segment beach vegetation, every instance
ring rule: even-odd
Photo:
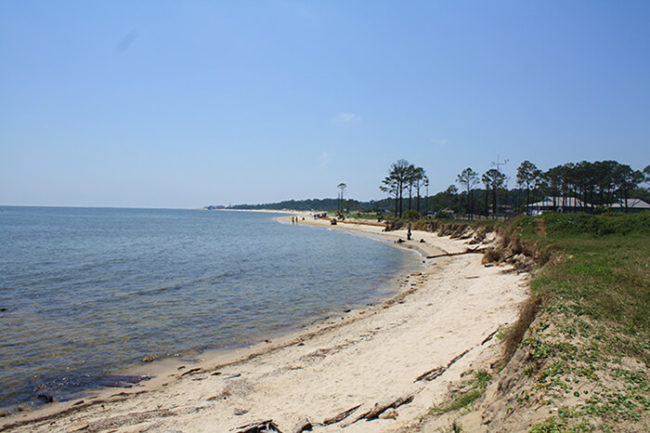
[[[517,322],[503,331],[504,355],[499,374],[521,377],[517,395],[523,411],[527,405],[559,406],[558,412],[529,430],[535,432],[637,431],[647,425],[650,406],[650,318],[647,313],[650,309],[650,212],[634,214],[595,215],[591,214],[547,214],[537,217],[521,217],[510,223],[497,228],[500,238],[496,247],[485,252],[490,261],[500,262],[515,251],[533,256],[544,250],[531,284],[532,297],[522,308]],[[510,368],[504,368],[510,361],[517,359]]]
[[[610,432],[647,431],[650,420],[650,317],[647,313],[650,309],[650,212],[631,214],[566,214],[550,213],[535,217],[522,216],[506,224],[495,222],[492,226],[457,222],[429,221],[427,228],[455,236],[475,236],[481,230],[497,231],[497,238],[484,254],[484,263],[508,263],[532,272],[531,297],[522,305],[518,319],[511,325],[500,328],[497,335],[504,347],[502,360],[492,364],[494,380],[483,380],[478,376],[463,384],[443,403],[431,409],[433,416],[456,411],[461,422],[470,411],[479,410],[494,423],[497,416],[506,426],[513,420],[512,413],[535,421],[528,432]],[[497,415],[494,408],[502,404],[504,410]],[[490,386],[489,400],[481,398]],[[549,416],[540,418],[547,410]]]
[[[409,209],[411,210],[407,210],[404,214],[403,219],[407,221],[415,221],[419,219],[420,219],[420,214],[414,209]]]
[[[346,218],[350,219],[369,220],[379,220],[377,212],[363,212],[357,211],[355,212],[351,212],[346,215]]]
[[[490,374],[483,370],[475,372],[474,376],[463,384],[460,390],[451,395],[449,399],[441,404],[432,408],[431,413],[434,414],[440,414],[457,411],[468,407],[482,396],[486,389],[488,384],[492,378]]]
[[[566,215],[548,214],[540,217],[544,224],[546,235],[541,237],[536,228],[536,220],[526,216],[515,223],[522,229],[517,234],[522,240],[535,248],[550,247],[556,259],[552,266],[546,267],[532,283],[533,292],[546,300],[546,306],[561,305],[569,306],[568,310],[579,316],[585,315],[618,326],[627,335],[650,332],[650,292],[648,284],[650,273],[649,263],[650,251],[650,212],[636,214],[611,216],[603,215],[573,214]],[[650,363],[647,352],[630,346],[625,352],[644,357],[645,362]]]
[[[575,425],[569,425],[565,419],[553,417],[551,417],[542,423],[534,425],[529,431],[529,433],[587,433],[593,431],[593,427],[585,421]]]

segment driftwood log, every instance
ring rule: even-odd
[[[416,382],[423,380],[431,381],[442,375],[449,368],[455,363],[467,354],[471,349],[468,349],[463,352],[455,357],[451,360],[450,360],[446,366],[437,367],[422,374],[413,381]]]
[[[312,431],[313,426],[309,419],[308,418],[304,418],[296,424],[297,425],[293,428],[292,433],[301,433],[305,431]]]
[[[408,394],[408,395],[400,397],[394,400],[388,400],[382,403],[376,403],[373,408],[357,416],[349,422],[344,425],[340,426],[344,428],[361,420],[365,418],[367,422],[378,418],[384,412],[389,409],[395,409],[405,404],[407,404],[413,401],[415,394]]]
[[[488,335],[481,343],[481,345],[483,345],[492,339],[497,333],[499,329],[497,329]]]
[[[486,248],[482,248],[476,247],[477,248],[469,249],[469,248],[464,251],[465,252],[447,253],[439,254],[435,255],[427,256],[427,259],[439,258],[442,257],[455,256],[469,254],[477,253],[481,253],[485,252]]]
[[[447,364],[447,368],[451,367],[451,366],[467,354],[470,350],[471,349],[466,349],[465,351],[458,355],[454,358]]]
[[[361,404],[360,404],[340,413],[333,417],[325,420],[323,422],[324,425],[328,425],[340,422],[341,421],[346,418],[360,407],[361,407]]]
[[[203,369],[196,367],[198,368],[193,368],[183,373],[182,373],[180,377],[183,377],[189,375],[197,374],[203,371],[201,370]]]
[[[368,421],[376,419],[385,411],[389,409],[395,409],[405,404],[412,402],[414,398],[414,394],[409,394],[411,395],[404,396],[392,401],[388,401],[381,404],[376,404],[374,408],[367,413],[364,418]]]
[[[278,433],[282,433],[277,425],[271,420],[265,420],[256,422],[243,426],[237,428],[237,433],[271,433],[273,432]]]
[[[416,378],[414,382],[417,382],[422,380],[431,381],[443,374],[446,370],[446,367],[438,367],[424,373]]]

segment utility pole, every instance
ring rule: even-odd
[[[510,160],[506,159],[500,162],[500,157],[498,153],[497,155],[497,161],[495,162],[491,162],[491,166],[496,167],[497,172],[501,173],[501,166],[505,166],[508,162]],[[498,195],[498,191],[496,188],[496,183],[493,187],[495,188],[496,205],[496,209],[494,209],[494,217],[495,221],[497,219],[498,207],[499,198]],[[505,182],[505,174],[504,176],[504,184]],[[507,187],[506,190],[507,192]]]

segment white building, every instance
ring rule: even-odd
[[[575,197],[547,196],[544,199],[538,202],[528,205],[528,213],[534,216],[539,215],[546,211],[554,211],[563,213],[572,212],[570,213],[583,211],[588,207],[592,206]]]
[[[640,199],[632,198],[627,199],[627,207],[625,200],[621,199],[620,201],[615,203],[610,206],[613,209],[625,209],[639,211],[646,210],[650,210],[650,204],[647,203]]]

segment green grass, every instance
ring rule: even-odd
[[[587,423],[584,422],[573,426],[570,426],[561,419],[551,417],[544,422],[531,427],[528,433],[585,433],[593,431],[592,427]]]
[[[532,293],[543,300],[540,314],[520,346],[527,350],[530,363],[522,370],[522,375],[533,380],[533,386],[529,392],[541,393],[547,401],[559,406],[558,414],[530,428],[529,433],[620,431],[618,426],[624,422],[639,426],[646,422],[650,408],[650,381],[646,371],[621,363],[624,356],[635,359],[650,368],[650,247],[650,212],[639,214],[610,216],[578,214],[568,215],[548,214],[538,218],[521,217],[501,231],[512,240],[515,235],[528,251],[547,251],[547,260],[531,284]],[[569,396],[578,399],[568,406],[561,406]]]
[[[479,398],[483,395],[488,384],[492,377],[486,371],[479,371],[475,373],[474,378],[467,383],[464,389],[460,391],[448,401],[439,406],[434,407],[431,412],[435,414],[439,414],[456,411],[468,407]]]
[[[650,251],[650,213],[616,216],[576,214],[572,215],[547,214],[540,219],[524,218],[517,221],[521,239],[535,242],[538,248],[551,248],[559,259],[550,266],[546,266],[540,276],[533,281],[531,288],[535,294],[544,298],[546,305],[560,304],[571,307],[575,314],[588,316],[597,321],[611,325],[628,337],[610,343],[614,345],[613,349],[640,358],[649,366],[650,359],[647,342],[650,338]],[[539,224],[545,225],[546,237],[539,234]]]
[[[650,263],[650,212],[625,215],[545,214],[540,217],[521,217],[508,224],[496,226],[501,239],[490,251],[497,261],[521,253],[534,258],[537,265],[531,285],[532,298],[524,307],[517,322],[500,332],[506,347],[502,369],[517,349],[523,351],[519,389],[513,396],[519,406],[508,410],[537,411],[548,410],[548,419],[530,428],[529,433],[561,433],[645,431],[650,420]],[[447,401],[431,410],[434,415],[470,407],[483,395],[487,381],[483,381],[477,376]],[[429,221],[424,227],[452,234],[464,229],[460,224]]]
[[[344,214],[346,218],[355,219],[359,219],[373,221],[377,222],[377,213],[365,213],[351,212],[351,213]]]

